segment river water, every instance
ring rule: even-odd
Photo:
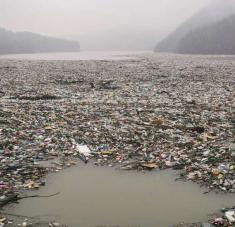
[[[129,59],[133,58],[134,55],[138,55],[143,54],[150,53],[152,52],[134,51],[102,51],[82,51],[80,52],[57,53],[45,53],[25,54],[18,54],[0,55],[0,59],[12,59],[31,60],[118,60]]]
[[[62,171],[58,174],[50,174],[47,179],[47,186],[33,193],[45,195],[61,192],[57,196],[49,198],[39,198],[22,200],[19,205],[14,205],[9,208],[11,213],[29,216],[38,216],[47,217],[49,221],[54,219],[62,223],[66,223],[70,227],[120,226],[127,227],[168,227],[174,224],[182,221],[189,222],[195,222],[203,220],[207,220],[209,214],[216,211],[225,206],[233,206],[235,202],[234,195],[216,194],[212,193],[206,194],[202,193],[206,190],[191,182],[174,181],[177,176],[174,171],[156,171],[143,173],[133,171],[127,172],[107,167],[98,167],[88,164],[79,163],[77,167],[70,168]]]

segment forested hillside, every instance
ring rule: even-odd
[[[33,33],[27,32],[13,32],[0,28],[0,54],[9,54],[26,53],[49,52],[63,52],[68,51],[66,52],[75,51],[79,51],[79,43],[77,42],[44,36]]]
[[[158,43],[155,49],[156,52],[177,52],[179,49],[179,45],[182,45],[182,39],[184,39],[187,35],[195,30],[205,26],[210,25],[216,22],[218,22],[235,13],[235,0],[214,0],[211,4],[201,10],[179,26],[176,30],[171,33],[164,39],[162,41]]]
[[[181,40],[177,49],[176,50],[177,53],[196,54],[226,54],[224,55],[231,54],[235,54],[235,14],[219,22],[200,28],[196,29],[188,34]]]

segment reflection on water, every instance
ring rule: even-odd
[[[60,191],[59,196],[48,198],[23,199],[19,205],[14,205],[10,212],[23,215],[34,216],[42,216],[51,215],[50,219],[54,218],[62,223],[68,224],[69,227],[119,226],[162,227],[167,227],[182,221],[191,222],[195,222],[208,219],[205,215],[216,211],[222,207],[234,205],[235,199],[233,195],[228,195],[203,194],[204,190],[197,185],[192,183],[175,182],[175,176],[173,171],[150,172],[145,173],[135,172],[126,172],[104,167],[97,167],[81,163],[76,167],[65,170],[58,174],[50,174],[47,185],[35,194],[50,194]]]
[[[38,60],[114,60],[133,59],[133,55],[138,55],[147,53],[149,52],[135,51],[103,51],[105,52],[99,51],[80,51],[82,52],[78,52],[58,53],[44,53],[26,54],[4,55],[0,55],[0,59],[17,59]]]

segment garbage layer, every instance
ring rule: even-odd
[[[38,61],[16,60],[0,60],[0,159],[1,173],[0,193],[3,203],[11,195],[26,189],[36,189],[45,184],[43,180],[45,174],[51,171],[60,171],[63,167],[74,165],[76,158],[84,159],[79,147],[85,147],[89,154],[84,161],[93,160],[96,165],[116,166],[125,170],[147,170],[172,168],[179,170],[179,178],[193,181],[205,186],[206,192],[211,190],[235,193],[235,169],[234,126],[235,122],[234,99],[235,94],[234,87],[235,80],[234,76],[235,62],[233,57],[165,55],[152,55],[131,60],[109,61]],[[53,168],[45,168],[40,165],[40,161],[52,159],[56,157],[61,159]]]

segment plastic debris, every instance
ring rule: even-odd
[[[231,210],[226,212],[225,211],[225,216],[228,220],[230,223],[234,223],[235,221],[235,211]]]
[[[234,104],[234,60],[229,58],[199,57],[187,57],[167,55],[163,57],[158,55],[153,57],[114,62],[110,61],[85,61],[78,62],[40,61],[0,60],[0,89],[1,93],[0,100],[0,196],[8,196],[13,192],[19,192],[24,189],[35,190],[45,184],[44,177],[49,172],[57,172],[76,163],[77,157],[87,161],[92,159],[96,165],[105,166],[115,166],[127,170],[161,170],[169,168],[177,170],[180,178],[196,182],[204,186],[208,192],[212,190],[235,193],[235,184],[234,121],[235,117]],[[54,162],[49,167],[45,167],[39,163]]]
[[[85,145],[77,145],[77,149],[79,153],[80,158],[86,163],[89,159],[89,158],[91,155],[91,150]]]

